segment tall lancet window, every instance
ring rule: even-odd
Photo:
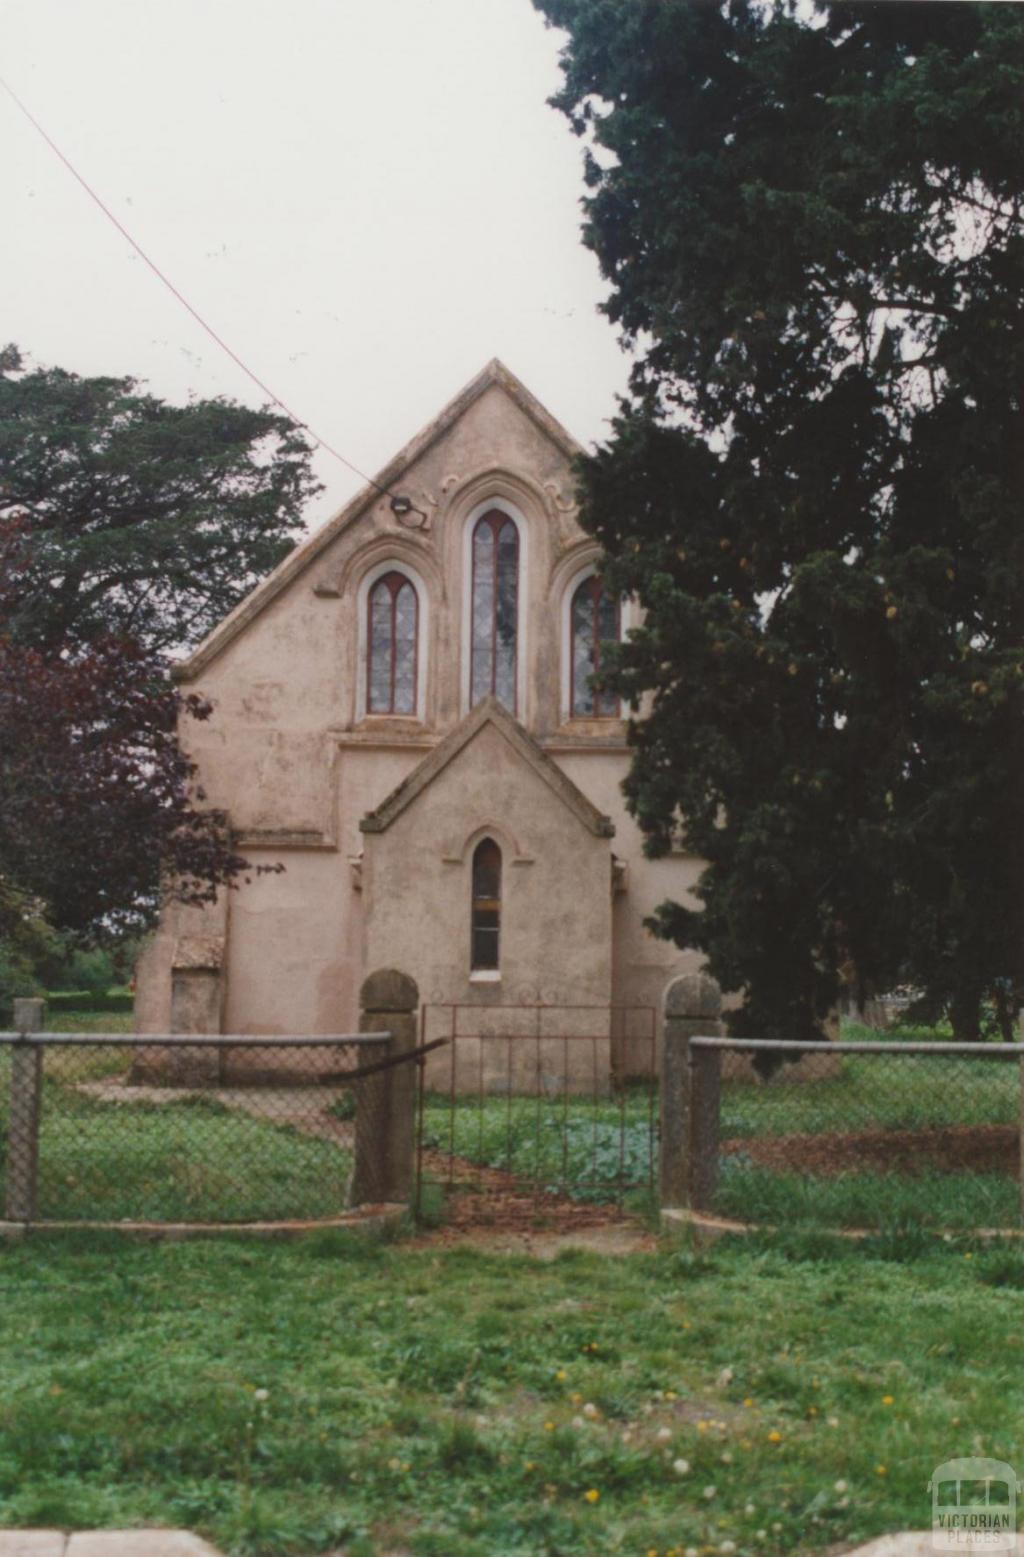
[[[516,711],[518,608],[519,538],[516,523],[504,513],[496,509],[483,515],[474,528],[472,542],[471,705],[493,694],[512,712]]]
[[[471,969],[475,972],[496,972],[499,968],[502,862],[501,850],[491,838],[485,838],[475,848],[472,861]]]
[[[409,579],[397,571],[390,571],[378,580],[369,593],[368,602],[367,711],[372,714],[415,715],[417,700],[417,656],[418,600],[415,588]]]
[[[618,698],[606,691],[595,692],[590,685],[590,677],[601,669],[601,643],[618,641],[620,634],[620,614],[618,600],[604,592],[598,575],[591,575],[582,581],[574,593],[571,604],[571,712],[574,717],[617,717],[620,711]]]

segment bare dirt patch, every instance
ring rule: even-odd
[[[908,1131],[882,1130],[837,1133],[828,1135],[799,1133],[773,1136],[731,1138],[722,1142],[722,1155],[745,1155],[755,1166],[832,1177],[851,1172],[893,1172],[903,1175],[964,1172],[985,1173],[1020,1178],[1020,1150],[1018,1132],[1014,1125],[942,1126]]]
[[[413,1239],[413,1246],[447,1246],[465,1244],[552,1258],[564,1249],[579,1248],[618,1254],[652,1251],[657,1240],[638,1217],[628,1215],[611,1204],[582,1203],[567,1196],[538,1189],[511,1173],[427,1150],[423,1155],[423,1176],[443,1185],[446,1195],[444,1224]]]

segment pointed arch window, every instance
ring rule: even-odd
[[[499,968],[502,868],[501,848],[490,838],[485,838],[475,848],[472,860],[471,970],[475,972],[496,972]]]
[[[373,586],[367,598],[367,711],[372,714],[415,715],[417,703],[417,652],[419,605],[416,588],[400,571],[394,570],[383,575]]]
[[[519,534],[515,522],[501,510],[493,509],[483,515],[473,528],[472,551],[470,682],[472,707],[487,695],[495,695],[512,713],[516,712],[519,569]]]
[[[619,699],[608,691],[597,692],[590,686],[590,678],[601,669],[601,648],[603,643],[619,641],[620,633],[620,609],[618,600],[605,592],[598,575],[592,573],[580,583],[573,595],[570,608],[571,674],[571,714],[575,717],[619,717],[620,708]]]

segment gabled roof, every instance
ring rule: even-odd
[[[615,829],[610,817],[602,814],[544,751],[515,718],[493,697],[488,697],[474,708],[419,764],[374,811],[369,812],[359,823],[363,833],[382,833],[462,751],[485,725],[491,724],[526,763],[591,833],[599,837],[614,837]]]
[[[367,486],[311,536],[300,544],[263,580],[205,637],[191,654],[171,669],[175,680],[191,680],[344,531],[381,497],[381,488],[395,490],[408,468],[451,428],[490,387],[498,385],[570,460],[583,451],[577,442],[498,358],[492,359],[377,475],[373,484]]]

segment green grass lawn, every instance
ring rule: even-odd
[[[842,1057],[837,1077],[810,1082],[789,1079],[780,1073],[762,1085],[736,1081],[723,1084],[722,1137],[799,1132],[821,1133],[867,1129],[917,1129],[935,1126],[1016,1122],[1020,1105],[1020,1068],[1016,1063],[984,1058],[907,1055],[849,1055]],[[845,1029],[843,1039],[865,1038],[870,1029]],[[992,1045],[992,1054],[999,1055],[999,1046]]]
[[[204,1243],[139,1246],[81,1235],[37,1237],[0,1251],[0,1526],[120,1526],[153,1521],[194,1527],[233,1553],[410,1553],[425,1557],[614,1553],[791,1554],[929,1524],[927,1481],[936,1463],[962,1453],[1024,1462],[1024,1400],[1019,1385],[1024,1339],[1024,1254],[891,1238],[854,1248],[824,1241],[724,1243],[703,1259],[683,1251],[616,1259],[571,1252],[549,1264],[473,1250],[406,1249],[320,1234],[293,1244]]]
[[[828,1138],[847,1132],[915,1132],[954,1126],[1017,1125],[1021,1103],[1020,1067],[1018,1063],[958,1056],[844,1056],[837,1076],[807,1084],[778,1075],[762,1086],[733,1081],[723,1084],[721,1130],[723,1140],[788,1135],[818,1135]],[[943,1228],[1014,1227],[1020,1223],[1020,1185],[1007,1173],[960,1171],[924,1172],[849,1171],[832,1176],[769,1169],[752,1163],[742,1151],[723,1158],[714,1208],[727,1216],[769,1224],[875,1228],[912,1221]],[[844,1039],[879,1039],[873,1030],[846,1026]],[[935,1041],[934,1030],[914,1031],[904,1036]]]
[[[48,1011],[46,1017],[46,1031],[67,1033],[76,1032],[114,1034],[131,1033],[134,1029],[134,1018],[132,1012]]]
[[[52,1220],[231,1221],[309,1219],[335,1216],[344,1210],[353,1157],[333,1142],[301,1133],[291,1126],[253,1118],[205,1096],[173,1103],[146,1101],[101,1101],[81,1091],[78,1085],[113,1075],[125,1068],[124,1050],[55,1048],[47,1052],[40,1131],[39,1216]],[[53,1018],[53,1031],[130,1031],[131,1016],[73,1012]],[[5,1186],[9,1055],[0,1049],[0,1206]]]
[[[236,1221],[331,1217],[343,1212],[352,1156],[329,1141],[305,1136],[288,1125],[275,1125],[234,1112],[212,1098],[174,1104],[99,1103],[49,1086],[45,1092],[40,1139],[39,1211],[42,1219]]]
[[[744,1166],[740,1158],[723,1158],[719,1183],[714,1199],[714,1210],[724,1216],[765,1226],[874,1229],[915,1224],[939,1230],[1006,1229],[1017,1227],[1021,1219],[1019,1184],[1009,1176],[975,1173],[934,1173],[910,1176],[897,1173],[845,1173],[832,1177],[817,1177]]]

